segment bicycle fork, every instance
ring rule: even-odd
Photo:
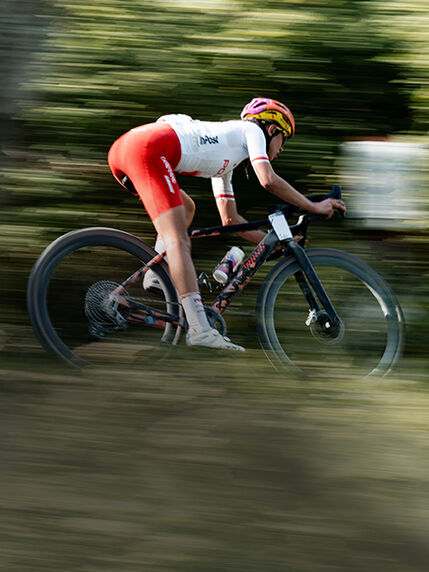
[[[295,274],[295,278],[309,305],[309,315],[306,321],[306,325],[309,326],[320,318],[321,308],[313,292],[316,294],[326,314],[324,321],[320,324],[327,334],[330,328],[334,330],[343,324],[317,275],[304,249],[292,240],[288,242],[288,247],[302,269]]]
[[[343,325],[319,279],[305,251],[299,244],[294,241],[291,230],[284,214],[280,211],[276,211],[269,216],[272,227],[279,240],[285,244],[298,263],[301,269],[295,275],[298,284],[309,305],[310,310],[309,315],[305,323],[311,328],[316,324],[319,328],[322,335],[337,337],[343,329]],[[319,304],[312,291],[314,291],[322,305],[324,312],[320,309]]]

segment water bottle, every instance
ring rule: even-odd
[[[226,284],[230,277],[241,263],[244,257],[244,251],[237,247],[232,247],[226,254],[218,265],[213,272],[213,276],[217,282],[222,284]]]

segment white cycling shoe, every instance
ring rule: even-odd
[[[145,274],[143,278],[143,286],[144,290],[148,290],[153,289],[163,290],[160,282],[158,278],[154,272],[150,269],[145,273]]]
[[[216,329],[212,329],[202,332],[196,332],[193,330],[188,331],[186,335],[186,342],[188,346],[199,346],[217,349],[221,349],[245,352],[245,348],[241,346],[232,343],[229,338],[222,336]]]

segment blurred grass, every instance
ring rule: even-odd
[[[428,394],[418,377],[412,381],[400,375],[375,383],[348,384],[347,380],[334,380],[330,383],[302,382],[275,374],[255,350],[244,357],[228,355],[222,358],[206,356],[203,367],[186,349],[170,362],[138,372],[101,370],[78,374],[51,364],[11,362],[3,373],[1,408],[3,440],[0,571],[48,570],[256,570],[337,570],[425,571],[428,554],[427,473]]]

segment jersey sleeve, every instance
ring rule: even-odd
[[[253,165],[258,162],[269,162],[266,149],[266,140],[262,129],[254,123],[248,121],[244,121],[244,146],[246,147],[250,161]]]
[[[235,200],[235,198],[232,183],[232,171],[221,177],[215,177],[211,179],[213,193],[216,200],[221,199],[231,200]]]

